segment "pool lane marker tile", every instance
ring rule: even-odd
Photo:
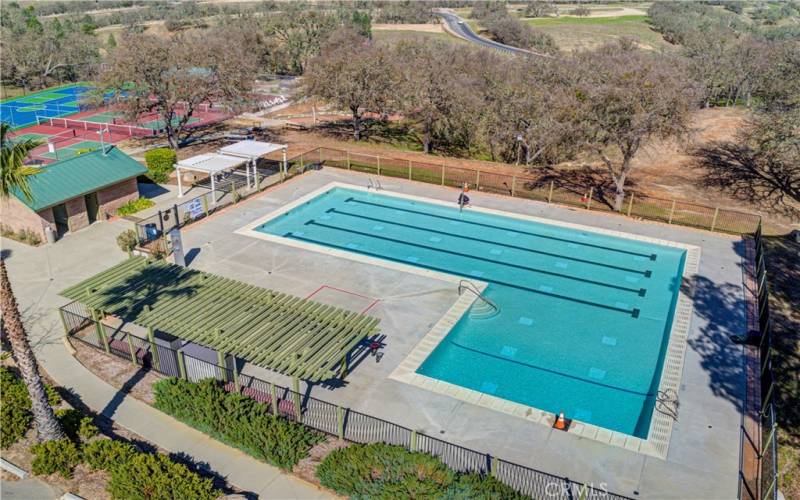
[[[599,381],[604,379],[606,375],[606,371],[595,367],[591,367],[589,371],[589,377],[595,380]]]
[[[494,394],[496,391],[498,386],[494,382],[485,381],[481,384],[480,388],[480,392],[491,394]]]
[[[642,288],[640,288],[638,294],[640,297],[644,297],[646,294],[646,289]]]
[[[601,342],[605,345],[612,346],[616,346],[617,344],[617,338],[615,337],[603,336]]]
[[[501,348],[500,354],[507,357],[514,357],[516,354],[518,349],[506,345]]]
[[[518,321],[519,324],[526,326],[531,326],[533,323],[533,319],[526,317],[520,317]]]

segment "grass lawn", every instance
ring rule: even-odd
[[[672,45],[665,41],[661,35],[650,27],[647,16],[639,15],[626,15],[613,17],[587,17],[583,18],[564,16],[559,17],[527,19],[526,22],[541,32],[551,35],[560,49],[568,51],[575,49],[591,49],[624,36],[634,38],[642,47],[653,50],[672,49]]]
[[[770,301],[773,332],[773,355],[776,403],[777,409],[779,454],[778,463],[780,479],[780,486],[785,498],[800,498],[800,285],[800,265],[800,242],[790,235],[765,238],[767,271],[771,294]]]

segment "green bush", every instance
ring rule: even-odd
[[[80,452],[74,442],[67,438],[58,440],[46,441],[32,446],[30,450],[34,457],[32,464],[32,473],[39,475],[48,475],[57,472],[63,477],[68,479],[72,477],[73,471],[75,467],[81,460]]]
[[[133,214],[145,209],[150,208],[156,204],[150,199],[146,198],[138,198],[134,200],[130,200],[118,208],[116,212],[118,216],[125,216]]]
[[[116,241],[121,250],[130,254],[136,247],[139,242],[137,234],[134,230],[130,229],[124,231],[118,235]]]
[[[55,414],[61,424],[64,431],[71,440],[75,441],[82,440],[87,441],[98,434],[100,430],[93,424],[93,420],[90,416],[85,416],[82,412],[71,408],[56,410]]]
[[[182,499],[211,500],[216,498],[222,493],[213,488],[212,480],[202,478],[181,464],[175,463],[163,454],[147,454],[141,453],[136,455],[126,463],[124,467],[116,467],[111,470],[111,477],[107,489],[112,498],[130,500],[167,500]]]
[[[130,461],[139,453],[133,445],[125,442],[108,439],[99,439],[84,445],[82,449],[83,458],[92,470],[106,470],[110,471],[119,466],[127,464]]]
[[[31,406],[26,386],[14,373],[6,368],[0,368],[0,411],[0,447],[6,448],[21,439],[30,427],[32,419]]]
[[[146,152],[144,156],[148,171],[147,177],[157,183],[166,183],[169,179],[169,174],[173,171],[177,158],[175,151],[168,148],[156,148]]]
[[[267,407],[245,396],[227,393],[215,380],[209,379],[196,383],[172,378],[158,381],[154,386],[155,407],[191,426],[256,458],[285,469],[290,469],[300,460],[308,456],[309,449],[323,439],[321,435],[300,424],[269,414]]]
[[[409,452],[403,447],[379,443],[364,445],[352,445],[345,448],[336,450],[326,456],[317,469],[316,474],[322,485],[332,489],[338,493],[348,496],[391,499],[396,498],[422,498],[442,496],[449,490],[456,480],[456,474],[435,457],[422,453]]]
[[[491,476],[487,476],[478,474],[465,474],[459,476],[457,481],[453,484],[447,496],[449,498],[489,499],[506,500],[520,500],[529,498]]]

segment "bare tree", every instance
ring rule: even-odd
[[[704,172],[704,185],[721,189],[740,200],[755,203],[785,215],[796,217],[800,215],[800,108],[790,111],[760,115],[741,131],[735,141],[716,142],[697,148],[693,153],[698,161],[698,165]]]
[[[136,117],[142,113],[157,112],[170,145],[174,150],[191,132],[188,126],[193,115],[202,103],[234,106],[245,100],[253,85],[258,60],[253,53],[254,40],[248,32],[216,29],[201,33],[191,32],[178,33],[165,40],[148,34],[128,33],[112,55],[111,69],[102,75],[102,88],[115,90],[122,97],[121,101],[129,116]]]
[[[636,49],[630,41],[624,40],[578,56],[580,76],[574,90],[579,106],[574,116],[574,124],[584,146],[601,160],[615,186],[614,209],[621,209],[625,194],[625,182],[634,165],[633,161],[642,146],[649,140],[679,138],[688,135],[690,115],[699,100],[699,93],[694,82],[687,77],[680,60],[669,56],[652,54]]]
[[[340,108],[349,110],[352,118],[354,140],[361,140],[363,114],[369,111],[381,114],[387,113],[391,91],[391,72],[387,58],[386,49],[377,46],[351,29],[343,28],[334,34],[322,49],[319,56],[313,59],[303,77],[304,92],[307,96],[324,100]]]

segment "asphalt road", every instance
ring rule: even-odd
[[[516,55],[532,55],[544,57],[553,57],[551,56],[537,53],[524,49],[503,44],[480,36],[473,32],[469,25],[458,16],[452,13],[439,11],[435,13],[441,17],[451,31],[462,38],[485,47]]]

